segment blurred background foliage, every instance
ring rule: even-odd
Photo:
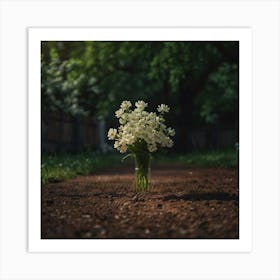
[[[202,128],[207,131],[217,132],[221,127],[228,127],[235,131],[233,142],[238,142],[239,118],[239,43],[230,41],[224,42],[217,41],[175,42],[148,41],[118,42],[104,42],[82,41],[68,42],[48,41],[41,44],[41,95],[42,121],[46,120],[50,112],[63,112],[71,116],[104,117],[108,127],[117,125],[114,113],[124,99],[134,102],[141,99],[149,103],[149,110],[154,111],[157,105],[161,103],[168,104],[171,108],[167,121],[169,125],[176,129],[175,149],[179,151],[189,151],[193,149],[190,131]]]

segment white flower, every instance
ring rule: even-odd
[[[125,124],[126,120],[124,118],[120,118],[119,121],[120,124]]]
[[[121,153],[125,153],[127,150],[127,145],[123,144],[119,147],[121,148],[119,149]]]
[[[172,147],[173,145],[173,140],[169,139],[168,140],[166,146],[167,147]]]
[[[129,109],[132,105],[130,101],[123,101],[121,104],[120,108],[124,110],[125,111]]]
[[[114,148],[118,149],[120,145],[118,141],[117,140],[114,144]]]
[[[137,101],[135,104],[136,108],[140,111],[143,111],[148,104],[143,101]]]
[[[175,134],[175,130],[169,127],[167,130],[168,135],[170,136],[174,136]]]
[[[108,132],[108,136],[109,140],[114,140],[116,137],[117,133],[117,129],[110,128]]]
[[[144,150],[151,152],[155,152],[161,147],[170,147],[174,144],[171,138],[169,138],[175,134],[175,130],[165,125],[165,120],[162,113],[170,111],[167,105],[162,104],[158,107],[159,115],[153,112],[144,111],[148,104],[140,100],[135,103],[136,108],[133,110],[130,109],[131,105],[131,101],[122,101],[120,108],[116,111],[116,115],[120,123],[118,130],[111,128],[108,132],[108,138],[111,140],[115,140],[114,147],[122,153],[126,152],[130,147],[132,148],[140,144]]]
[[[122,108],[118,110],[115,112],[116,117],[119,118],[124,114],[124,110]]]
[[[156,145],[148,145],[148,150],[151,152],[153,152],[157,150],[157,149]]]
[[[162,104],[160,105],[159,105],[157,109],[159,113],[168,113],[170,109],[169,106],[165,105],[166,104]]]

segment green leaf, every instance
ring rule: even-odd
[[[131,157],[135,155],[131,153],[129,154],[128,154],[122,158],[121,162],[122,162],[129,157]]]

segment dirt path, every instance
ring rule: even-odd
[[[66,182],[50,184],[42,186],[42,238],[239,238],[239,208],[238,171],[233,169],[199,168],[187,168],[181,165],[169,164],[171,165],[162,165],[152,166],[152,180],[153,190],[149,193],[143,193],[136,195],[131,189],[133,181],[133,167],[123,165],[117,168],[113,168],[90,176],[79,177]]]

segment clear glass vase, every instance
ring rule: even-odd
[[[136,192],[141,192],[150,191],[151,189],[150,181],[151,165],[151,157],[150,153],[140,153],[134,155],[135,159],[135,186],[134,188]]]

